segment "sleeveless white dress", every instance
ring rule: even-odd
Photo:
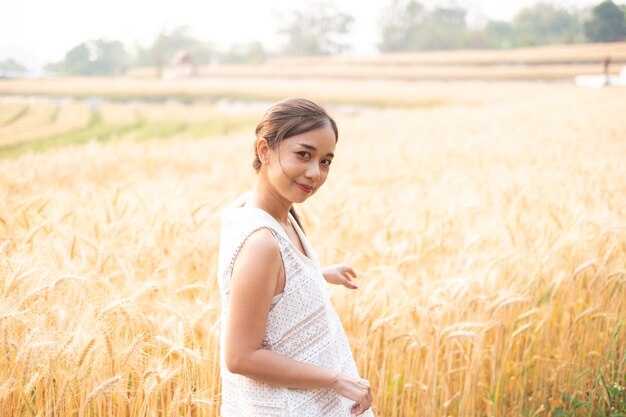
[[[306,237],[290,213],[289,218],[299,236],[307,255],[302,254],[292,243],[281,225],[268,213],[257,207],[241,207],[250,193],[245,193],[221,213],[220,246],[218,264],[218,282],[221,294],[221,324],[225,323],[228,309],[229,287],[234,260],[245,240],[255,231],[261,228],[268,228],[276,240],[283,260],[286,277],[284,292],[274,297],[269,313],[267,325],[261,348],[274,351],[295,360],[335,370],[354,377],[359,376],[344,330],[338,316],[331,303],[317,258]],[[354,402],[339,395],[331,388],[308,389],[294,389],[274,386],[229,372],[224,361],[223,342],[225,326],[221,325],[220,364],[222,387],[222,404],[220,410],[222,417],[349,417]],[[371,409],[361,415],[367,417],[374,417]]]

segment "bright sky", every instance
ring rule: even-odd
[[[49,62],[61,60],[69,49],[87,40],[102,38],[120,40],[131,50],[136,42],[146,47],[162,28],[171,29],[181,25],[189,25],[195,38],[212,42],[224,50],[233,44],[259,40],[268,48],[276,48],[282,41],[276,33],[291,10],[306,3],[306,0],[167,0],[114,0],[100,1],[78,0],[5,0],[0,13],[0,60],[12,58],[34,70]],[[375,45],[378,40],[379,19],[384,9],[393,0],[334,0],[332,4],[355,18],[350,37],[354,55],[367,55],[375,53]],[[537,0],[430,0],[421,2],[428,4],[446,4],[455,3],[470,10],[469,18],[475,21],[486,18],[509,20],[520,8],[534,4]],[[599,4],[602,0],[549,0],[554,4],[575,8]]]

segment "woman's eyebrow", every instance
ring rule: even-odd
[[[317,151],[317,147],[316,149],[314,146],[304,143],[299,143],[298,145],[306,149],[314,151]],[[334,153],[330,152],[325,155],[327,156],[334,157]]]

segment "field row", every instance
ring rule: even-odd
[[[626,41],[616,43],[534,47],[509,50],[469,50],[382,54],[374,57],[329,56],[273,58],[261,65],[222,65],[196,68],[196,75],[200,77],[269,78],[302,79],[306,78],[329,79],[378,79],[419,81],[428,80],[572,80],[579,75],[600,75],[604,73],[604,59],[610,56],[612,65],[608,68],[608,72],[616,76],[626,64]],[[155,78],[156,68],[137,68],[128,72],[126,76]],[[164,75],[176,77],[179,72],[176,68],[164,68]]]
[[[183,135],[187,137],[201,137],[224,133],[251,125],[259,115],[253,112],[226,113],[208,105],[198,105],[192,106],[179,103],[152,104],[146,103],[139,105],[103,102],[36,100],[14,100],[0,100],[0,156],[9,156],[18,154],[28,149],[42,149],[61,144],[80,143],[93,139],[104,141],[112,138],[141,140],[149,138],[165,138],[177,135]]]
[[[278,78],[360,79],[425,80],[573,80],[576,76],[585,74],[592,75],[603,75],[602,59],[598,59],[594,64],[555,65],[528,65],[521,63],[509,65],[491,65],[487,66],[469,65],[415,65],[379,64],[358,65],[352,64],[335,64],[331,65],[321,62],[316,65],[299,66],[265,65],[259,67],[245,66],[229,66],[225,65],[198,69],[197,75],[201,77],[239,77],[246,78],[255,77]],[[156,71],[152,68],[139,68],[128,72],[127,76],[140,77],[154,77]],[[617,75],[626,63],[626,59],[624,62],[614,64],[610,69],[611,74]],[[175,73],[175,69],[168,68],[166,71]]]
[[[55,97],[70,96],[80,98],[100,97],[117,101],[152,100],[174,100],[194,102],[200,100],[215,102],[223,100],[232,100],[243,103],[262,103],[267,107],[270,103],[286,97],[306,97],[326,105],[427,108],[451,105],[474,105],[505,101],[514,96],[519,99],[531,99],[545,91],[545,84],[534,82],[472,81],[462,83],[434,81],[420,82],[401,80],[322,79],[306,78],[265,78],[228,76],[224,77],[203,77],[183,79],[164,79],[121,77],[117,78],[95,77],[76,77],[30,80],[0,80],[0,96],[48,96]],[[563,91],[566,95],[576,88],[573,83],[550,84],[550,91]]]
[[[343,65],[360,66],[395,65],[399,66],[422,65],[481,65],[485,66],[494,65],[551,65],[574,64],[587,64],[600,63],[606,56],[610,56],[614,62],[626,63],[626,42],[566,45],[551,45],[503,50],[466,50],[390,53],[381,54],[373,57],[348,57],[344,56],[320,57],[276,58],[270,59],[267,63],[274,66],[294,66]]]

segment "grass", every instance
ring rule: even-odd
[[[116,136],[121,135],[138,128],[140,124],[116,125],[107,125],[103,124],[99,115],[94,113],[86,127],[76,129],[72,131],[54,135],[2,146],[0,146],[0,157],[12,157],[28,151],[41,152],[53,147],[63,146],[73,144],[81,144],[93,139],[100,141],[106,141]]]
[[[23,105],[19,110],[9,117],[2,121],[1,126],[4,126],[9,125],[13,123],[26,115],[29,110],[29,106],[25,105]]]
[[[241,129],[253,127],[256,120],[247,115],[224,117],[218,117],[209,114],[199,121],[172,120],[168,121],[159,121],[158,117],[149,119],[140,115],[134,122],[105,122],[101,114],[97,111],[93,111],[89,120],[85,126],[62,132],[40,136],[0,146],[0,158],[14,157],[27,152],[41,152],[54,147],[83,144],[91,140],[102,142],[123,138],[131,137],[136,140],[143,140],[166,139],[181,135],[198,138],[228,133]],[[43,131],[39,126],[34,126],[34,132]],[[58,115],[61,110],[60,105],[54,113]],[[6,125],[11,128],[10,124]]]

